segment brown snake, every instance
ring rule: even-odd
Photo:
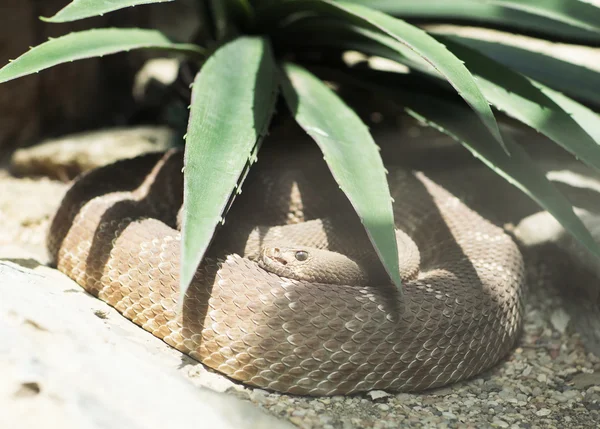
[[[78,178],[63,200],[51,226],[48,245],[57,267],[94,295],[113,306],[126,317],[179,350],[231,378],[253,386],[296,394],[319,395],[347,394],[375,389],[394,391],[416,391],[440,386],[473,376],[496,364],[513,347],[522,326],[524,271],[522,255],[510,237],[423,174],[393,168],[388,175],[399,242],[404,292],[401,297],[385,277],[358,219],[335,214],[351,212],[351,207],[331,178],[318,173],[294,176],[293,170],[271,179],[268,186],[254,185],[252,173],[200,267],[185,298],[182,312],[177,314],[180,250],[177,214],[183,200],[182,152],[169,152],[165,155],[152,154],[98,168]]]

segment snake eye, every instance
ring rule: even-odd
[[[301,261],[305,261],[307,260],[309,255],[308,254],[306,251],[297,251],[295,254],[295,256],[296,260]]]

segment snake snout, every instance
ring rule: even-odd
[[[273,247],[275,248],[265,248],[263,251],[263,259],[269,259],[278,263],[285,266],[288,262],[282,255],[281,249],[277,247]]]

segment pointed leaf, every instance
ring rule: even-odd
[[[472,49],[444,37],[442,40],[451,51],[464,60],[466,65],[480,78],[479,84],[489,101],[499,109],[550,138],[592,167],[600,171],[600,137],[598,133],[598,116],[576,102],[524,76],[519,74]],[[568,104],[568,111],[562,107]]]
[[[600,72],[577,64],[538,52],[530,50],[525,46],[517,46],[485,40],[448,34],[444,34],[445,37],[472,48],[512,69],[528,76],[546,85],[584,101],[600,106],[600,91],[596,90],[600,87]]]
[[[600,145],[600,120],[600,115],[585,106],[554,90],[536,82],[532,82],[536,87],[540,88],[543,93],[550,98],[574,119],[587,133],[591,137]],[[592,167],[598,169],[597,165],[598,151],[600,151],[600,146],[595,149],[591,149],[583,148],[579,151],[576,146],[569,145],[566,149],[587,164]],[[591,151],[590,159],[585,159],[587,150]]]
[[[579,218],[575,215],[571,204],[567,198],[554,187],[523,148],[506,135],[505,141],[509,147],[510,156],[490,142],[486,131],[480,124],[476,122],[472,112],[463,105],[413,93],[403,92],[400,96],[399,101],[406,106],[408,113],[447,134],[462,144],[494,171],[527,195],[559,221],[563,227],[597,257],[600,257],[600,248]],[[389,95],[389,88],[385,89]]]
[[[320,80],[300,66],[285,62],[283,69],[287,78],[282,80],[282,88],[285,100],[299,125],[317,142],[335,179],[350,201],[364,225],[369,236],[387,272],[395,285],[401,287],[396,239],[391,199],[384,166],[377,147],[367,128],[356,114],[331,90]]]
[[[465,63],[478,78],[478,83],[488,101],[499,109],[550,138],[590,166],[600,171],[600,122],[596,114],[584,106],[504,66],[472,49],[444,36],[437,35],[446,46]],[[361,45],[367,53],[386,57],[443,80],[438,72],[408,49],[390,37],[365,29],[349,26],[346,28],[379,44],[373,50],[369,44]]]
[[[478,25],[485,23],[527,33],[537,32],[552,38],[569,39],[578,42],[593,44],[600,44],[600,36],[597,32],[574,26],[543,16],[533,14],[528,11],[520,10],[503,6],[498,2],[488,2],[480,0],[345,0],[352,3],[361,4],[386,13],[403,17],[405,19],[425,19],[443,22],[455,21],[472,22]]]
[[[153,30],[108,28],[106,29],[95,29],[72,33],[40,44],[6,65],[0,71],[0,83],[43,70],[59,64],[87,58],[102,56],[135,49],[147,48],[172,50],[202,56],[203,50],[196,45],[172,43],[160,32]]]
[[[48,22],[58,23],[74,21],[95,16],[100,16],[106,13],[121,9],[128,7],[145,4],[170,2],[174,0],[74,0],[58,12],[53,16],[48,18],[42,17],[41,19]]]
[[[294,46],[296,48],[316,46],[358,51],[373,56],[387,58],[419,71],[430,73],[435,77],[445,79],[426,61],[412,50],[387,35],[350,23],[339,20],[318,18],[320,19],[300,20],[283,28],[275,34],[275,39],[280,43]]]
[[[396,77],[392,72],[374,72],[359,77],[339,75],[344,82],[380,93],[383,96],[394,100],[405,107],[407,113],[457,140],[496,173],[527,195],[559,221],[561,225],[594,255],[600,258],[600,248],[587,229],[573,211],[571,203],[552,184],[525,151],[508,136],[504,136],[509,148],[509,154],[499,148],[495,143],[490,141],[489,133],[475,117],[472,111],[458,99],[452,101],[409,90],[394,84],[394,79],[385,79],[386,75]]]
[[[526,12],[536,15],[545,17],[577,27],[600,32],[600,8],[580,0],[478,0],[480,1]]]
[[[439,1],[421,0],[418,9],[446,8],[450,11],[454,11],[457,18],[463,14],[470,16],[486,16],[490,11],[489,7],[498,7],[521,11],[529,14],[533,17],[543,17],[555,22],[596,32],[600,31],[600,8],[580,0],[473,0],[452,2],[456,4],[441,5]],[[414,9],[410,12],[415,13],[414,8],[411,1],[381,0],[346,0],[349,2],[381,10],[388,13],[402,15],[409,9]],[[474,8],[478,11],[474,14],[469,10]],[[431,13],[441,13],[433,11]],[[510,17],[506,17],[507,22]]]
[[[407,47],[434,67],[440,74],[444,76],[466,102],[470,105],[490,131],[493,137],[502,145],[502,138],[492,110],[471,74],[461,61],[457,58],[435,39],[419,28],[385,14],[363,6],[340,1],[326,0],[294,0],[279,2],[262,13],[272,18],[275,14],[280,20],[282,15],[293,13],[299,13],[303,6],[307,12],[316,12],[352,21],[363,26],[367,26],[385,34],[394,40]]]
[[[275,107],[279,77],[270,46],[266,39],[255,37],[240,37],[220,47],[205,63],[193,84],[191,108],[186,141],[184,177],[184,209],[182,239],[181,292],[182,299],[211,240],[214,232],[223,215],[234,190],[241,185],[245,169],[254,162],[258,145],[266,132]]]

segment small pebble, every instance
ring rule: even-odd
[[[546,408],[541,408],[543,409],[538,410],[535,414],[540,417],[542,417],[550,415],[552,411],[551,410]]]
[[[392,395],[384,391],[378,390],[372,390],[374,391],[370,391],[366,394],[371,397],[371,399],[375,400],[391,396]]]
[[[501,428],[508,428],[510,425],[506,421],[498,419],[494,419],[492,422],[492,425]]]

